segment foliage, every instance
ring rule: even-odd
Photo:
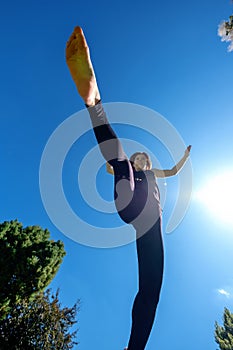
[[[227,42],[231,43],[230,44],[228,47],[228,51],[233,51],[233,16],[232,14],[229,18],[229,21],[225,21],[221,22],[218,28],[218,35],[221,36],[222,39],[220,40]]]
[[[219,326],[217,322],[215,324],[215,339],[217,343],[218,343],[221,350],[233,350],[233,314],[226,308],[224,309],[223,322],[223,326]]]
[[[3,222],[0,226],[0,278],[0,320],[6,316],[10,311],[13,305],[21,303],[22,299],[27,298],[31,298],[34,294],[44,290],[54,277],[60,265],[65,254],[63,242],[59,241],[55,242],[49,239],[50,235],[49,231],[38,226],[30,226],[23,228],[22,224],[16,220]]]
[[[0,349],[3,350],[42,350],[62,350],[71,349],[77,343],[72,339],[76,336],[77,330],[70,334],[68,329],[78,322],[74,320],[78,309],[78,305],[79,301],[71,308],[66,307],[62,309],[58,298],[59,294],[59,289],[54,296],[49,288],[47,291],[38,293],[32,301],[26,298],[21,300],[21,304],[16,304],[11,308],[11,312],[5,319],[0,321]]]

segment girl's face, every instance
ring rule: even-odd
[[[134,163],[134,167],[136,171],[138,171],[143,170],[141,171],[147,170],[147,159],[144,154],[138,154],[135,158]]]

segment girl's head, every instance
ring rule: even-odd
[[[135,169],[136,171],[145,170],[150,170],[152,167],[152,163],[150,158],[148,154],[144,152],[136,152],[130,157],[130,161],[132,165]]]

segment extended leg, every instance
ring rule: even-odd
[[[124,151],[120,141],[113,130],[109,123],[103,108],[101,101],[94,106],[88,108],[88,112],[89,112],[93,127],[94,132],[102,154],[106,161],[115,167],[117,166],[116,162],[122,162],[128,160],[128,159]]]
[[[128,180],[128,187],[131,192],[134,188],[134,181],[132,168],[128,159],[124,152],[120,142],[116,135],[109,124],[100,100],[100,95],[93,67],[90,56],[89,48],[86,41],[83,31],[80,27],[76,27],[73,32],[67,43],[66,50],[66,61],[70,71],[71,75],[79,93],[88,109],[91,119],[96,138],[103,156],[107,162],[108,162],[113,166],[115,175],[118,174],[124,175]]]
[[[134,176],[132,167],[130,162],[125,154],[119,139],[118,138],[108,122],[107,118],[102,106],[101,101],[94,106],[88,108],[92,123],[94,132],[102,154],[106,161],[112,165],[114,170],[115,183],[114,188],[114,194],[115,204],[117,209],[120,216],[126,223],[131,221],[127,214],[128,212],[127,208],[128,204],[132,201],[134,189]]]
[[[92,122],[96,138],[100,146],[101,151],[106,161],[110,161],[114,159],[121,161],[127,159],[126,155],[125,155],[121,145],[114,132],[108,122],[100,100],[100,95],[93,67],[90,56],[89,48],[86,41],[83,31],[80,27],[75,27],[75,28],[67,43],[66,50],[66,61],[75,84],[80,95],[88,109]]]
[[[89,48],[86,41],[83,31],[80,27],[76,27],[73,32],[67,43],[66,52],[66,61],[70,71],[71,75],[79,93],[88,108],[97,141],[99,143],[101,151],[106,161],[110,161],[114,159],[121,161],[126,160],[127,158],[118,139],[108,122],[107,118],[100,101],[100,95],[94,71],[90,56]]]

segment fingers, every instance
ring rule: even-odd
[[[188,157],[190,153],[191,147],[193,146],[190,145],[186,148],[185,152],[185,156]]]

